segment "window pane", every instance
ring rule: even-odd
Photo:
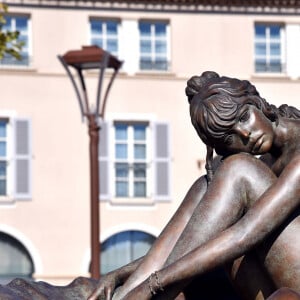
[[[110,52],[117,52],[118,50],[118,44],[116,39],[108,39],[107,42],[107,48],[106,50]]]
[[[107,24],[107,34],[112,34],[116,35],[117,33],[117,22],[112,21],[109,21],[105,24]]]
[[[153,69],[153,65],[151,59],[149,58],[142,58],[140,61],[140,69],[143,70],[149,70]]]
[[[100,21],[91,21],[90,26],[91,24],[91,31],[92,35],[98,34],[102,34],[102,22]]]
[[[167,49],[166,41],[158,41],[158,39],[155,43],[155,52],[158,53],[166,53]]]
[[[6,129],[7,122],[2,120],[0,120],[0,137],[6,137],[7,134]]]
[[[117,163],[116,166],[116,177],[119,178],[128,178],[129,168],[128,164],[124,163]]]
[[[91,43],[92,45],[96,45],[101,48],[103,48],[103,40],[99,38],[92,38]]]
[[[135,125],[134,128],[134,139],[137,140],[145,140],[146,138],[146,126],[144,125]]]
[[[255,38],[261,38],[265,39],[266,37],[266,26],[262,25],[256,25],[255,28]]]
[[[271,56],[274,55],[272,56],[276,55],[280,55],[281,53],[281,48],[279,43],[271,43],[270,48],[270,52]]]
[[[20,31],[24,31],[27,32],[28,19],[25,17],[16,17],[16,30]]]
[[[146,157],[146,145],[142,144],[135,144],[134,147],[134,158],[137,159],[145,159]]]
[[[282,68],[281,63],[279,59],[274,59],[276,60],[271,60],[269,68],[270,73],[271,72],[281,72],[282,70]]]
[[[149,40],[141,40],[140,43],[140,52],[143,53],[151,53],[151,41]]]
[[[3,161],[0,161],[0,177],[2,178],[6,177],[6,167],[7,163]]]
[[[3,31],[11,30],[12,28],[11,29],[12,25],[12,18],[8,16],[5,16],[6,23],[4,24],[3,25]]]
[[[116,134],[116,139],[119,140],[127,140],[128,136],[127,134],[127,130],[128,126],[126,125],[119,125],[119,124],[115,126]]]
[[[168,68],[168,63],[166,59],[167,58],[157,58],[154,64],[154,68],[158,70],[167,70]]]
[[[116,196],[119,197],[128,197],[128,184],[127,182],[123,182],[117,181],[116,184]]]
[[[135,182],[134,185],[134,197],[145,197],[146,195],[146,186],[145,182]]]
[[[255,46],[255,54],[258,55],[266,55],[266,44],[262,43],[257,43]]]
[[[270,25],[270,34],[271,38],[279,38],[280,36],[280,26],[276,25],[272,25],[271,27]]]
[[[5,196],[7,194],[6,187],[6,180],[4,179],[0,179],[0,194],[1,196]]]
[[[151,24],[149,23],[145,23],[141,22],[139,25],[139,28],[141,36],[150,36],[151,34]]]
[[[6,142],[0,142],[0,156],[5,157],[6,155]]]
[[[138,163],[134,164],[134,177],[137,178],[146,178],[146,164],[145,164]]]
[[[166,34],[166,24],[158,23],[156,24],[155,25],[155,32],[156,36],[165,36]]]
[[[255,65],[255,71],[258,72],[266,72],[267,70],[266,64],[266,60],[264,59],[258,59],[260,60],[256,60]]]
[[[116,144],[115,146],[116,154],[116,158],[119,159],[126,159],[128,156],[128,149],[127,144]]]

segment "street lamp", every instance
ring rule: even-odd
[[[99,183],[99,168],[98,155],[100,122],[104,117],[106,104],[109,92],[113,82],[122,64],[116,57],[105,51],[97,46],[85,46],[80,50],[71,50],[62,56],[58,55],[58,58],[64,67],[73,85],[79,104],[82,118],[86,118],[88,122],[88,129],[90,140],[89,151],[90,149],[90,168],[91,212],[91,278],[100,279],[100,247],[99,238],[100,234],[99,201],[100,190]],[[86,86],[83,74],[83,70],[90,70],[92,69],[99,69],[99,75],[96,99],[95,103],[91,104],[88,97]],[[114,70],[108,83],[101,105],[101,94],[105,69],[110,68]],[[80,85],[76,83],[74,75],[71,71],[71,67],[76,70],[79,78]]]

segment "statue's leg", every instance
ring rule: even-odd
[[[201,200],[207,189],[207,181],[205,175],[196,180],[189,190],[181,204],[171,219],[156,240],[149,251],[140,264],[127,280],[122,287],[119,288],[113,299],[120,299],[157,269],[161,268],[170,254],[183,230],[190,219],[196,207]]]
[[[300,294],[288,288],[281,288],[272,294],[267,300],[300,300]]]
[[[236,156],[234,160],[225,160],[216,173],[203,200],[197,206],[190,220],[176,244],[165,265],[168,265],[208,240],[214,238],[215,235],[234,224],[272,183],[277,179],[269,168],[263,163],[250,155],[242,154]],[[246,299],[264,299],[264,295],[270,295],[273,289],[273,285],[256,261],[255,257],[251,255],[235,262],[233,272],[235,282],[244,292],[247,288],[247,295]],[[261,286],[241,285],[241,283],[253,281],[253,275],[258,280],[256,280]],[[245,176],[247,179],[247,185],[243,184]],[[246,265],[251,272],[245,272]]]

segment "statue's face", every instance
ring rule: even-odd
[[[272,146],[274,137],[274,124],[264,115],[262,111],[257,108],[253,105],[247,104],[241,107],[237,114],[235,124],[224,137],[222,141],[217,142],[215,146],[217,153],[221,153],[232,154],[241,152],[245,152],[250,153],[256,155],[263,154],[269,151]]]

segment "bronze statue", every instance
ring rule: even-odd
[[[285,105],[278,108],[266,102],[248,81],[225,77],[220,77],[216,72],[205,72],[200,76],[194,76],[187,82],[186,93],[190,106],[191,121],[201,139],[207,145],[206,174],[195,181],[175,214],[155,242],[145,257],[110,273],[102,278],[90,299],[134,300],[159,299],[183,299],[182,291],[195,277],[221,265],[225,265],[236,287],[244,299],[300,299],[300,243],[298,236],[300,229],[299,206],[300,198],[300,112],[296,108]],[[213,149],[219,156],[213,160]]]
[[[92,279],[78,278],[68,286],[62,287],[53,286],[43,282],[29,282],[18,278],[5,286],[0,286],[0,299],[70,299],[109,300],[184,299],[184,291],[194,278],[224,264],[235,286],[244,300],[275,300],[300,299],[300,243],[298,236],[300,229],[300,113],[296,108],[284,105],[277,108],[264,100],[250,82],[221,76],[214,72],[205,72],[200,76],[194,76],[187,83],[186,93],[190,106],[191,120],[201,140],[207,145],[206,174],[195,181],[178,209],[146,255],[139,259],[106,275],[98,282]],[[219,155],[213,159],[213,150]]]

